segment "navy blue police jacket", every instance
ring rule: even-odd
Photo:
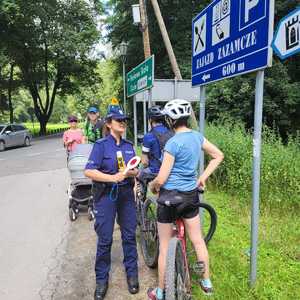
[[[93,147],[92,151],[90,155],[89,160],[86,166],[86,170],[98,170],[103,173],[113,175],[119,172],[118,167],[117,156],[117,152],[121,150],[126,166],[129,160],[135,156],[135,151],[132,142],[121,138],[119,146],[114,138],[110,133],[107,137],[97,140]],[[128,185],[133,186],[134,182],[133,178],[127,178],[122,182],[118,185]]]

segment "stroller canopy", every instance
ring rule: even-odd
[[[92,150],[93,146],[92,144],[78,144],[75,148],[70,154],[69,159],[72,159],[74,157],[82,156],[88,159]]]
[[[93,147],[93,145],[89,144],[78,144],[74,150],[70,154],[68,162],[68,167],[71,177],[71,181],[72,183],[77,185],[82,184],[92,184],[91,180],[85,177],[84,173],[85,167],[88,161],[91,152]]]

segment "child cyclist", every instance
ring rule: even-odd
[[[194,207],[190,201],[192,195],[192,201],[198,202],[198,188],[204,189],[208,178],[212,174],[222,161],[224,157],[222,152],[214,145],[206,139],[198,132],[191,130],[188,126],[188,120],[191,115],[192,107],[188,101],[176,99],[166,104],[164,111],[167,123],[174,130],[175,134],[165,145],[163,162],[158,175],[150,184],[150,188],[153,193],[159,193],[159,197],[169,198],[171,204],[174,197],[174,193],[178,192],[187,204],[184,214],[179,217],[183,218],[186,230],[195,250],[197,257],[197,263],[198,267],[203,269],[203,277],[199,282],[201,288],[206,295],[212,295],[213,289],[209,272],[209,259],[206,245],[202,237],[199,213],[199,209]],[[160,246],[158,269],[159,284],[157,288],[148,290],[148,299],[153,300],[160,300],[164,299],[164,285],[166,261],[168,246],[170,240],[173,234],[173,227],[174,215],[171,208],[164,205],[158,204],[157,213],[159,242]],[[201,149],[212,158],[204,172],[199,178],[198,171]],[[185,200],[185,194],[189,196]]]
[[[149,108],[148,113],[149,124],[152,129],[143,137],[142,158],[142,164],[144,168],[140,170],[138,177],[138,187],[139,191],[142,190],[144,194],[146,191],[147,183],[153,180],[157,175],[159,171],[161,164],[162,153],[165,145],[167,141],[173,136],[173,131],[169,130],[164,123],[164,115],[161,110],[160,106],[154,106]]]

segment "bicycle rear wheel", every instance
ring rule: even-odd
[[[175,237],[170,240],[168,249],[167,258],[167,262],[165,272],[165,300],[189,300],[191,299],[189,274],[187,269],[185,265],[184,256],[182,249],[182,242],[177,238]]]
[[[156,202],[151,198],[147,198],[144,203],[144,207],[142,219],[142,223],[140,227],[141,234],[140,239],[141,248],[143,257],[146,264],[149,268],[155,268],[158,262],[159,248],[159,243],[157,231],[156,207]]]
[[[206,244],[210,243],[209,242],[212,238],[216,230],[217,224],[217,216],[216,212],[213,207],[206,203],[201,203],[200,206],[200,211],[201,227],[202,233]]]

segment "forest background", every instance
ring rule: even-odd
[[[96,49],[99,42],[111,44],[115,50],[123,40],[129,44],[126,66],[127,71],[144,60],[141,31],[132,24],[131,4],[136,4],[136,0],[85,1],[81,0],[67,2],[55,0],[42,1],[2,0],[0,7],[0,122],[28,122],[34,117],[41,125],[41,134],[45,133],[46,123],[65,123],[68,114],[75,113],[84,118],[87,105],[98,104],[105,115],[107,105],[112,97],[122,98],[122,68],[121,61],[114,50],[105,60]],[[264,124],[280,133],[285,141],[290,134],[295,136],[300,127],[300,54],[282,62],[274,55],[273,67],[266,70],[264,102]],[[231,119],[242,123],[249,129],[253,126],[255,73],[209,85],[207,91],[207,122]],[[159,0],[162,13],[176,54],[183,78],[190,79],[191,69],[191,19],[211,1],[205,0],[198,1],[182,0]],[[150,1],[147,1],[151,47],[156,60],[155,78],[174,78],[168,58]],[[297,6],[298,0],[276,0],[275,24]],[[129,99],[129,112],[133,102]]]

